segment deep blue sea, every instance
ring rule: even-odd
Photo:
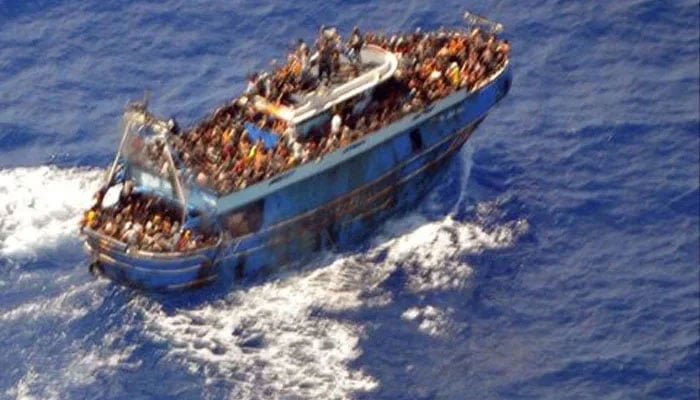
[[[449,175],[410,213],[392,218],[354,251],[321,254],[309,264],[231,287],[155,296],[126,289],[91,275],[77,233],[78,216],[88,204],[119,142],[122,106],[151,89],[153,110],[189,125],[243,89],[246,74],[282,57],[296,38],[312,39],[320,24],[337,25],[346,33],[356,23],[364,30],[391,31],[459,25],[467,3],[459,1],[200,1],[0,0],[0,398],[45,399],[582,399],[698,399],[700,364],[699,2],[695,1],[474,1],[468,9],[502,22],[512,45],[513,84],[510,94],[492,113],[449,166]]]

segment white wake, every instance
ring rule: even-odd
[[[331,264],[281,277],[277,280],[234,291],[224,299],[189,310],[166,311],[156,303],[144,300],[139,306],[146,319],[146,335],[170,346],[168,358],[187,365],[194,371],[204,371],[207,386],[227,381],[235,389],[230,398],[243,399],[259,398],[261,392],[270,398],[350,398],[352,393],[372,390],[380,383],[365,371],[351,368],[350,363],[361,355],[359,344],[365,332],[363,325],[328,316],[334,313],[384,305],[391,302],[393,294],[383,289],[381,284],[399,267],[408,277],[406,290],[418,293],[459,288],[468,285],[473,271],[463,260],[462,255],[510,245],[526,228],[525,222],[515,221],[486,232],[478,225],[456,221],[450,217],[434,222],[425,221],[422,217],[414,215],[390,222],[382,234],[377,236],[368,252],[329,260],[320,264]],[[406,309],[401,318],[416,324],[416,330],[438,338],[452,335],[461,328],[450,319],[454,310],[424,305]]]
[[[104,330],[100,325],[109,323],[110,315],[93,319],[97,325],[87,330],[76,329],[83,335],[73,336],[65,331],[75,332],[74,324],[79,324],[89,314],[96,314],[103,304],[108,283],[101,280],[90,280],[84,283],[66,286],[57,294],[41,293],[15,308],[0,312],[0,325],[9,332],[20,335],[31,344],[20,350],[27,369],[11,388],[0,394],[0,398],[37,399],[60,399],[69,398],[71,392],[87,387],[98,381],[100,375],[110,375],[119,371],[131,371],[139,368],[140,362],[129,362],[130,357],[138,344],[122,344],[123,338],[130,329],[130,325],[120,325]],[[6,352],[17,354],[17,348],[7,348]],[[92,337],[98,337],[93,342]]]
[[[204,375],[206,387],[231,387],[230,397],[238,399],[269,398],[349,398],[354,393],[372,390],[380,384],[369,372],[352,366],[352,362],[362,355],[361,342],[366,333],[364,324],[333,316],[334,313],[383,306],[392,303],[394,293],[383,284],[399,269],[406,278],[404,290],[420,295],[429,292],[464,288],[471,283],[473,270],[465,261],[465,255],[510,246],[527,228],[527,221],[513,221],[486,228],[478,222],[461,222],[450,215],[438,221],[430,221],[418,212],[408,216],[388,221],[371,242],[367,251],[344,256],[328,254],[317,257],[317,266],[300,271],[281,274],[274,280],[234,290],[224,298],[190,309],[169,310],[147,297],[137,296],[124,307],[143,315],[145,337],[166,345],[166,361],[180,363],[193,373]],[[90,205],[103,171],[97,170],[39,167],[0,170],[0,257],[31,252],[46,246],[53,246],[74,233],[82,210]],[[38,360],[7,395],[60,399],[69,389],[93,384],[95,373],[125,368],[137,344],[115,348],[114,341],[125,332],[118,329],[107,332],[101,344],[85,346],[78,340],[70,343],[70,355],[60,359],[65,373],[47,373]],[[101,303],[91,283],[54,298],[36,299],[0,314],[0,322],[10,324],[21,320],[38,321],[53,317],[72,322],[81,318]],[[415,324],[416,331],[441,339],[457,334],[462,327],[454,321],[455,310],[441,305],[422,303],[409,306],[401,313],[402,320]],[[477,213],[497,213],[498,203],[483,203],[476,206]],[[432,194],[422,206],[426,209],[440,210],[440,198]],[[465,188],[461,182],[460,194],[452,214],[462,205]]]
[[[0,256],[9,256],[30,253],[38,249],[55,246],[61,240],[77,232],[79,219],[84,209],[91,205],[93,193],[97,190],[103,171],[97,169],[69,168],[65,169],[52,166],[7,169],[0,169]]]

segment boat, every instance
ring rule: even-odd
[[[507,42],[499,38],[502,26],[477,15],[466,13],[467,26],[390,36],[366,34],[354,54],[335,54],[335,74],[324,83],[317,79],[281,94],[268,91],[258,78],[247,90],[189,129],[181,130],[175,120],[154,115],[148,108],[147,100],[128,104],[125,113],[122,140],[94,205],[85,215],[81,230],[92,271],[124,285],[150,291],[172,291],[203,286],[218,280],[234,281],[309,259],[323,249],[345,249],[357,244],[389,216],[412,208],[445,172],[444,166],[510,90],[512,77]],[[440,51],[449,53],[441,63],[454,69],[420,72],[442,58]],[[308,75],[316,78],[324,60],[311,61]],[[320,39],[339,40],[334,28],[321,30]],[[437,43],[439,48],[406,49],[406,42],[413,46]],[[339,109],[348,125],[338,131]],[[464,65],[457,75],[453,65],[464,58]],[[465,61],[478,49],[476,65]],[[484,62],[483,51],[499,53]],[[464,77],[450,85],[447,75]],[[423,78],[407,78],[406,70]],[[454,51],[465,51],[471,55],[455,55]],[[458,50],[449,50],[455,42]]]

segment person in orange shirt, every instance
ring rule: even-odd
[[[263,148],[259,148],[256,152],[254,156],[254,170],[257,174],[258,173],[262,171],[264,166],[265,166],[266,152]]]
[[[227,143],[231,142],[232,138],[232,128],[230,127],[223,132],[222,137],[222,143]]]

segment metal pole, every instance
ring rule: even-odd
[[[182,204],[183,210],[183,214],[182,218],[181,225],[184,225],[186,215],[187,207],[186,199],[184,193],[179,177],[179,173],[175,165],[174,160],[170,151],[170,148],[167,140],[165,140],[164,146],[164,150],[167,157],[168,162],[172,170],[177,195]]]
[[[127,121],[124,130],[117,153],[112,164],[104,184],[106,186],[111,182],[116,170],[117,165],[123,149],[124,143],[125,145],[126,138],[131,127],[131,121]]]

